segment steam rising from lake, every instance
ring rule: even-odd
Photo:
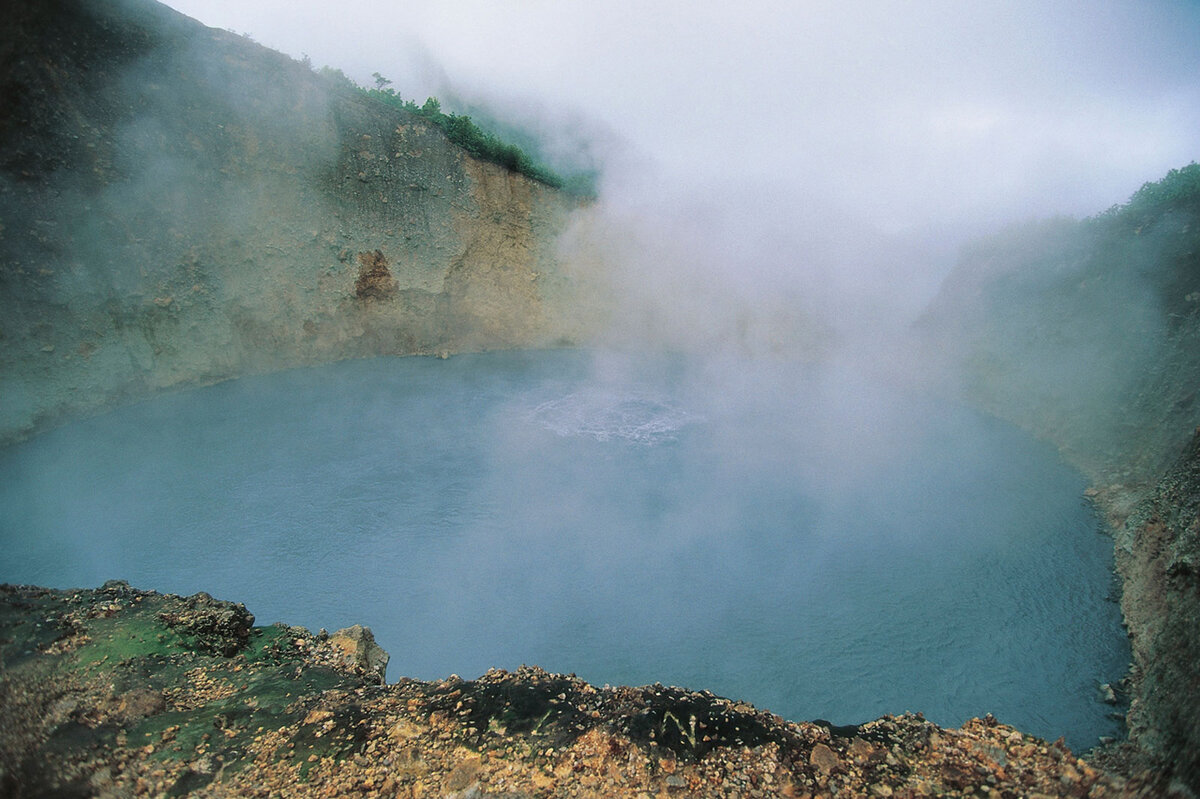
[[[1111,544],[1080,497],[1084,482],[1047,448],[1010,427],[871,374],[797,363],[725,362],[573,352],[544,352],[358,361],[231,382],[127,407],[0,452],[0,581],[91,587],[118,576],[140,587],[242,600],[262,623],[283,620],[316,629],[368,624],[392,656],[391,677],[435,678],[531,663],[601,683],[672,683],[751,701],[789,718],[857,721],[917,709],[944,725],[989,712],[1030,732],[1085,747],[1118,730],[1097,695],[1098,684],[1119,680],[1129,656],[1110,591]]]
[[[1089,214],[1126,199],[1139,184],[1196,158],[1200,113],[1200,10],[1172,3],[842,3],[826,7],[777,3],[408,4],[395,14],[376,3],[172,2],[180,11],[347,72],[366,86],[378,70],[408,99],[433,95],[487,108],[494,119],[533,128],[554,167],[600,169],[599,196],[563,240],[562,261],[602,289],[600,346],[662,357],[562,353],[349,363],[178,394],[77,424],[0,453],[0,580],[87,585],[122,576],[141,586],[244,600],[259,617],[328,628],[366,622],[393,655],[393,676],[437,677],[533,662],[601,682],[677,682],[754,701],[786,716],[850,721],[916,709],[947,725],[989,711],[1034,733],[1085,747],[1115,730],[1093,688],[1119,678],[1129,658],[1113,604],[1106,602],[1110,546],[1081,502],[1082,479],[1028,437],[924,389],[953,384],[905,345],[902,334],[938,288],[963,240],[1007,221],[1054,213]],[[216,202],[248,229],[270,218],[271,194],[264,191],[263,215],[242,213],[251,202]],[[1124,307],[1156,312],[1135,285],[1118,293]],[[164,166],[156,170],[184,200],[198,190]],[[157,192],[146,192],[165,231],[176,221]],[[99,237],[96,251],[123,262]]]
[[[379,72],[407,99],[441,96],[447,110],[468,110],[531,132],[554,168],[600,170],[599,199],[563,257],[601,275],[616,296],[607,343],[745,353],[820,351],[833,338],[893,339],[933,296],[964,241],[1007,223],[1056,214],[1090,215],[1125,200],[1138,186],[1196,158],[1200,125],[1200,6],[1166,2],[930,2],[913,5],[861,0],[828,5],[757,0],[737,5],[693,2],[490,3],[473,0],[407,4],[393,11],[369,0],[318,2],[174,0],[171,5],[214,26],[235,29],[292,55],[343,69],[364,86]]]
[[[608,389],[595,389],[582,392],[577,392],[541,403],[533,410],[531,417],[539,424],[563,437],[582,436],[603,442],[616,439],[641,444],[650,445],[674,439],[685,426],[701,420],[694,415],[675,406],[669,399],[649,394],[636,393],[628,395]]]

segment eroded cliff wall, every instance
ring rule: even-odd
[[[1194,791],[1200,784],[1200,429],[1147,498],[1137,505],[1118,530],[1116,551],[1118,567],[1128,586],[1122,597],[1122,609],[1131,635],[1134,660],[1131,676],[1136,687],[1127,718],[1131,737],[1165,761]]]
[[[242,36],[205,27],[149,0],[21,0],[0,25],[0,91],[5,99],[0,138],[0,441],[11,440],[73,414],[174,386],[220,380],[238,374],[375,354],[418,354],[546,345],[573,340],[581,332],[569,308],[573,283],[557,241],[575,215],[587,213],[579,200],[504,168],[472,159],[423,118],[384,106]]]

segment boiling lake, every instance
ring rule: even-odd
[[[1082,496],[1086,483],[1045,444],[963,406],[840,367],[619,356],[594,352],[554,351],[354,361],[245,379],[168,395],[69,425],[0,452],[0,581],[89,588],[119,577],[139,587],[242,601],[262,624],[280,620],[314,629],[368,624],[392,657],[388,677],[434,678],[535,664],[602,684],[673,683],[748,701],[789,718],[856,722],[912,710],[948,726],[988,712],[1027,731],[1084,748],[1120,731],[1096,687],[1121,678],[1130,656],[1112,594],[1111,544]]]

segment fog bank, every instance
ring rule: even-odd
[[[406,97],[447,96],[533,130],[557,165],[600,167],[601,238],[630,280],[632,314],[615,325],[684,339],[750,327],[788,330],[747,335],[806,340],[811,319],[842,331],[886,315],[909,319],[934,292],[964,240],[1006,222],[1059,213],[1088,215],[1126,199],[1141,183],[1196,158],[1200,124],[1200,7],[1168,3],[845,3],[834,6],[756,2],[741,5],[611,2],[581,4],[460,2],[412,4],[393,10],[362,0],[334,4],[176,0],[172,5],[208,24],[247,33],[266,45],[344,69],[362,84],[379,71]],[[762,304],[764,295],[807,321],[788,322]],[[751,323],[737,321],[742,307],[764,313]]]

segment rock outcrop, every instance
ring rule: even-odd
[[[0,442],[15,439],[55,420],[174,386],[211,382],[247,373],[378,354],[429,354],[549,345],[574,339],[580,332],[566,301],[573,283],[556,243],[575,215],[587,212],[580,200],[494,164],[473,159],[424,118],[381,103],[239,35],[206,27],[150,0],[19,0],[0,19],[0,221]]]
[[[342,663],[348,667],[360,669],[363,673],[376,676],[381,684],[386,680],[386,669],[390,658],[389,654],[376,643],[372,629],[357,624],[337,631],[329,638],[330,642],[341,654]]]
[[[1136,687],[1127,718],[1131,737],[1168,764],[1178,776],[1195,789],[1200,783],[1200,429],[1180,457],[1157,485],[1149,497],[1137,506],[1118,529],[1116,541],[1117,566],[1127,585],[1122,598],[1122,608],[1130,634],[1134,660],[1130,677]]]

